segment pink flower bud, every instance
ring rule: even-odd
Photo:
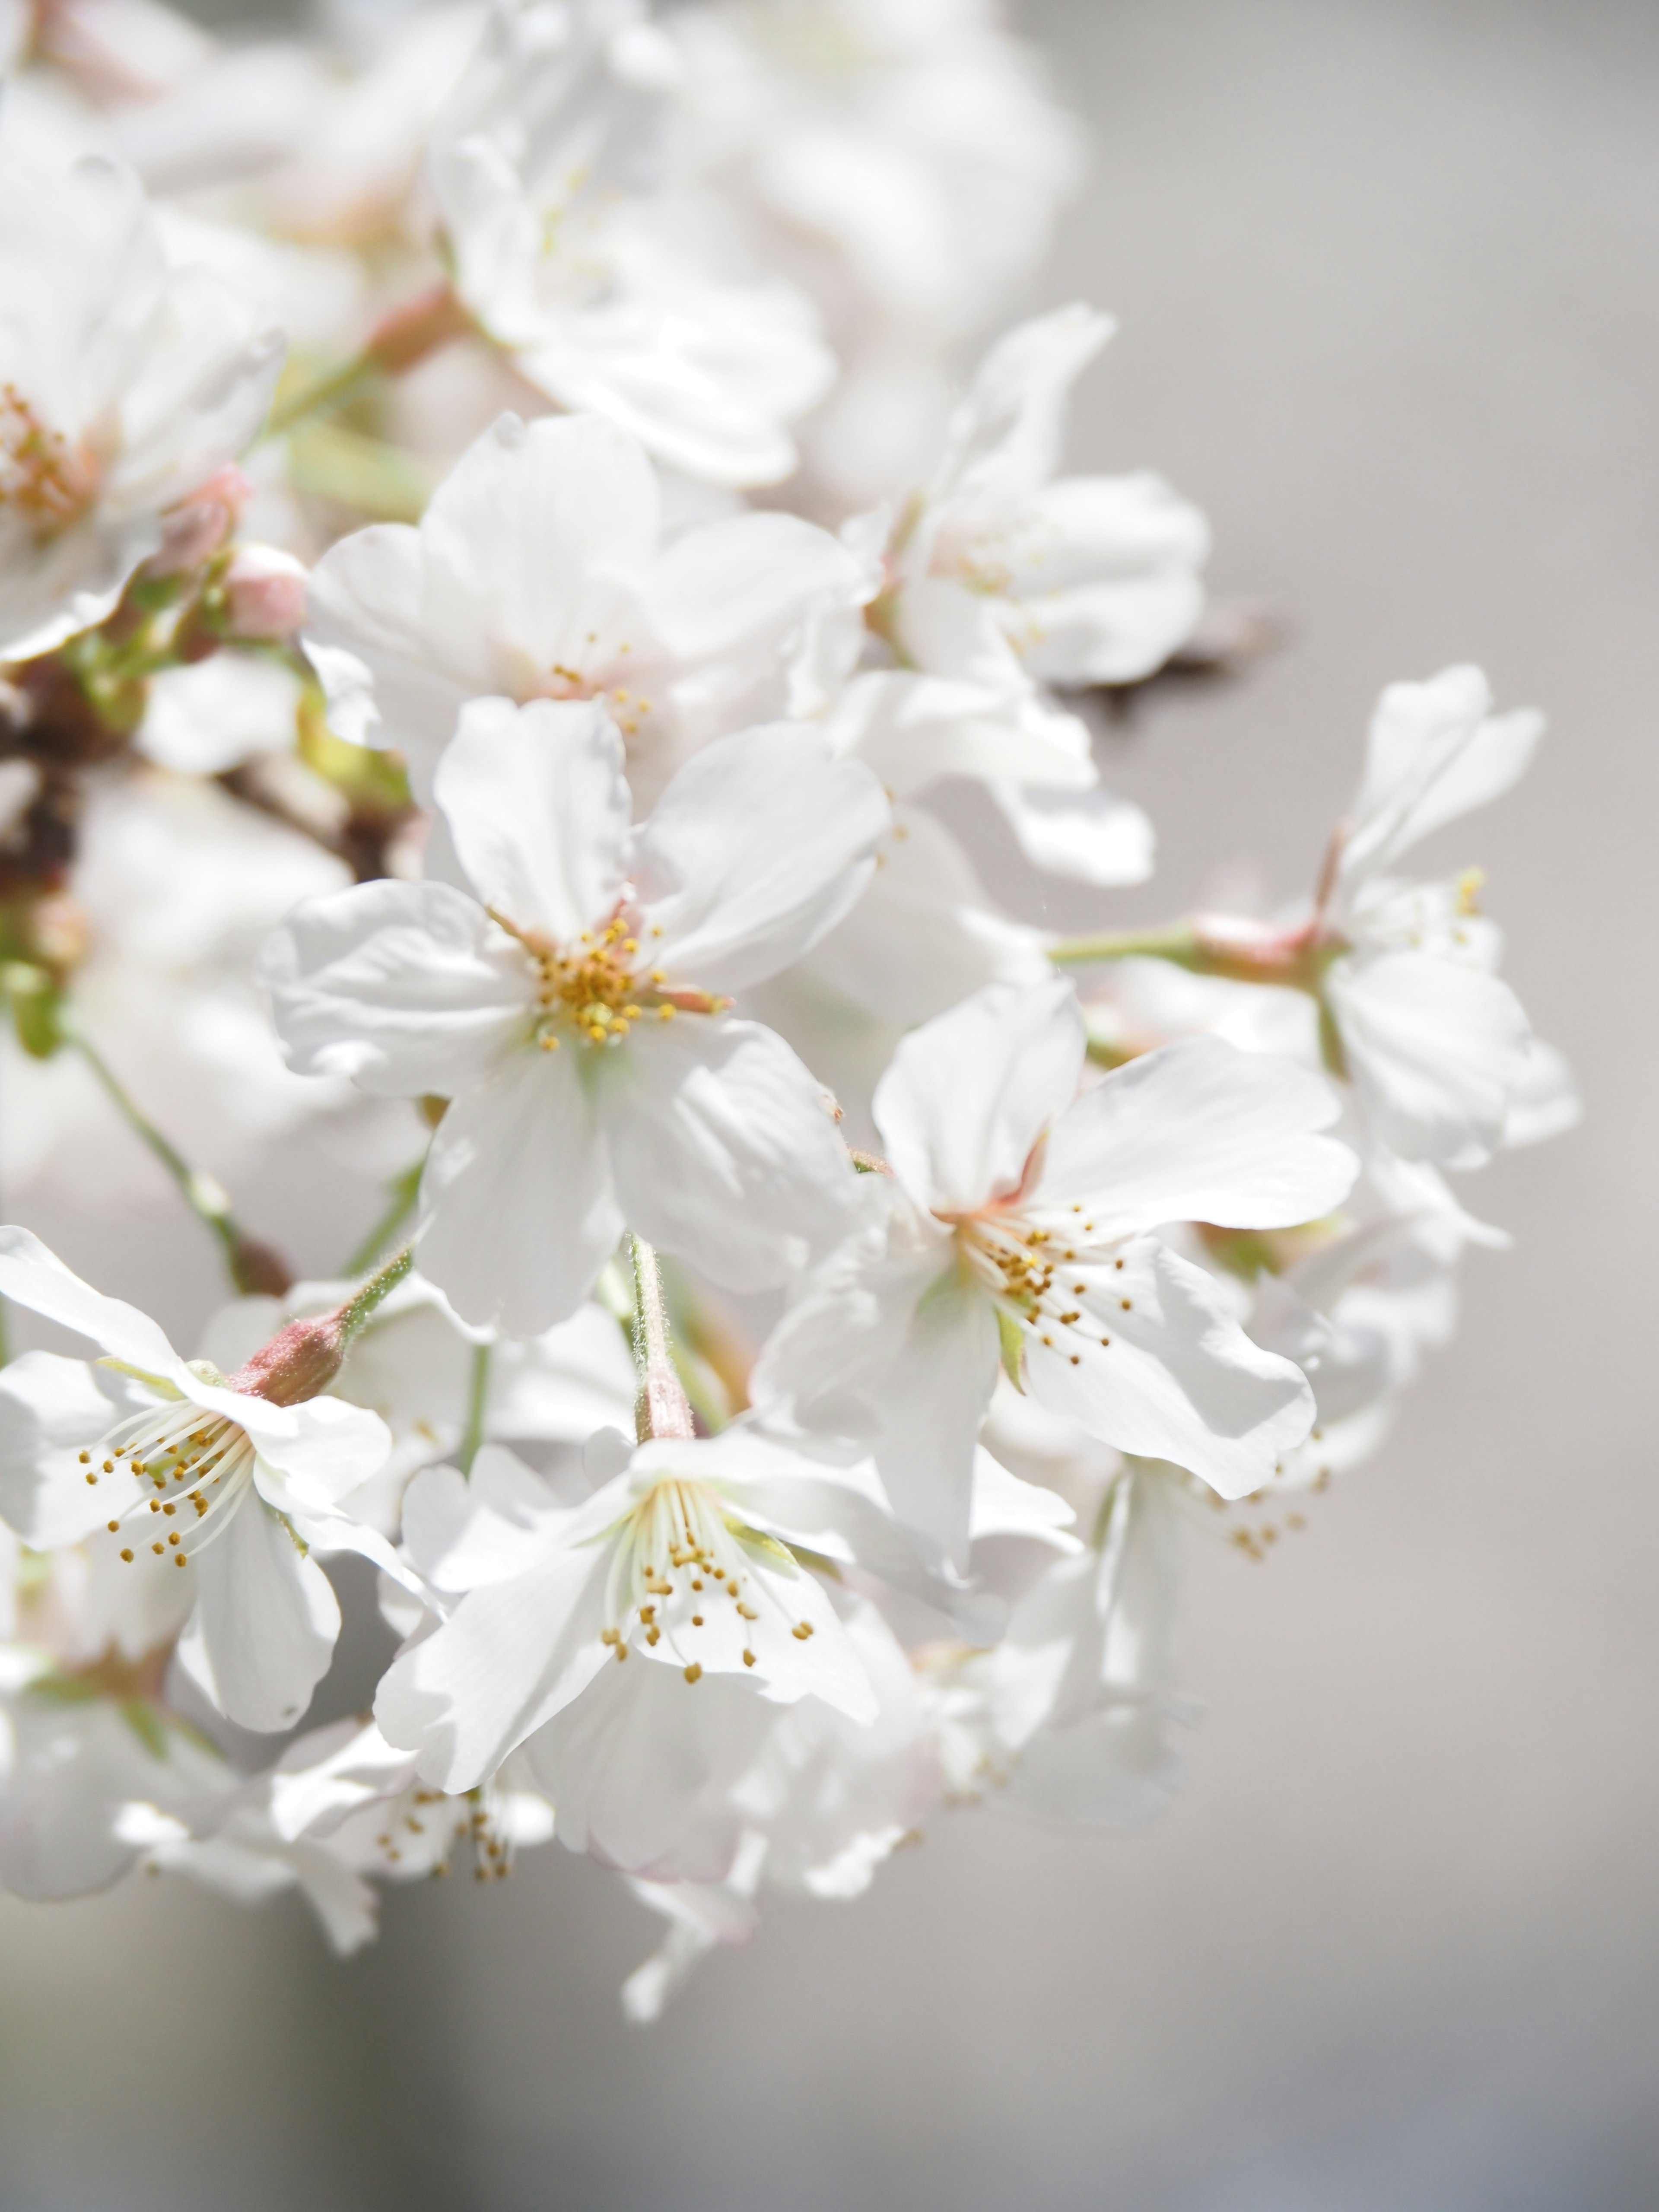
[[[162,544],[146,565],[151,576],[173,576],[201,567],[223,547],[234,530],[242,505],[251,495],[253,487],[241,470],[231,464],[216,473],[172,509],[165,518]]]
[[[228,1388],[243,1394],[257,1395],[280,1405],[295,1405],[319,1395],[337,1373],[343,1357],[346,1338],[339,1312],[294,1322],[285,1326],[228,1380]]]
[[[230,635],[239,640],[277,642],[292,636],[301,626],[305,616],[308,576],[303,563],[278,548],[250,544],[236,550],[223,581]]]

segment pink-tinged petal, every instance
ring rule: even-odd
[[[1085,1062],[1085,1034],[1074,993],[1067,981],[1052,979],[1034,986],[993,985],[905,1037],[875,1093],[874,1113],[889,1160],[908,1189],[929,1208],[942,1214],[969,1213],[1018,1189],[1034,1146],[1073,1103]]]
[[[175,1389],[189,1380],[189,1370],[155,1323],[136,1308],[98,1292],[71,1273],[40,1240],[25,1228],[0,1226],[0,1297],[9,1299],[97,1343],[105,1352],[147,1376],[155,1376]]]
[[[621,1048],[605,1055],[595,1077],[596,1101],[628,1224],[654,1243],[693,1260],[712,1279],[731,1289],[760,1289],[776,1284],[847,1230],[857,1204],[857,1177],[814,1079],[780,1037],[755,1024],[690,1014],[668,1023],[642,1021]]]
[[[512,1335],[533,1336],[573,1313],[586,1296],[624,1227],[590,1098],[577,1063],[581,1048],[572,1042],[556,1053],[529,1049],[509,1055],[485,1082],[453,1102],[438,1128],[422,1182],[420,1260],[423,1273],[443,1289],[463,1319],[477,1327],[497,1325]]]
[[[621,739],[609,713],[599,702],[538,700],[520,708],[501,697],[470,702],[435,773],[434,789],[463,866],[481,902],[515,926],[568,946],[610,920],[623,890],[630,811]]]
[[[126,1505],[129,1497],[124,1484],[116,1503],[111,1502],[125,1468],[107,1479],[100,1459],[83,1463],[82,1454],[128,1415],[151,1401],[115,1371],[37,1350],[14,1359],[0,1373],[0,1520],[36,1551],[75,1542]]]
[[[1070,1303],[1024,1327],[1024,1370],[1032,1396],[1120,1450],[1186,1467],[1227,1498],[1248,1495],[1272,1477],[1279,1457],[1305,1437],[1315,1415],[1313,1394],[1297,1366],[1257,1346],[1239,1328],[1213,1279],[1155,1240],[1145,1238],[1128,1243],[1115,1261],[1066,1263],[1054,1286]]]
[[[199,1601],[179,1646],[180,1662],[219,1711],[240,1726],[266,1733],[286,1729],[300,1719],[331,1662],[340,1626],[339,1608],[329,1582],[281,1516],[251,1489],[235,1508],[227,1528],[197,1558]]]
[[[1357,1174],[1357,1161],[1344,1145],[1316,1133],[1335,1120],[1340,1108],[1330,1085],[1317,1075],[1269,1055],[1244,1053],[1217,1038],[1197,1036],[1147,1054],[1112,1072],[1079,1098],[1048,1137],[1036,1191],[1021,1214],[1097,1245],[1171,1222],[1194,1220],[1242,1228],[1291,1225],[1321,1218],[1345,1197]]]
[[[453,1095],[489,1068],[513,1039],[527,1035],[536,1004],[534,974],[524,949],[491,921],[480,905],[452,885],[384,881],[302,903],[266,945],[258,967],[290,1064],[299,1073],[347,1077],[380,1096]]]
[[[835,757],[823,735],[796,725],[778,724],[725,738],[704,748],[675,775],[635,842],[635,874],[650,964],[664,968],[671,982],[725,994],[762,981],[799,958],[851,908],[873,872],[876,847],[890,823],[890,806],[876,778],[860,762]]]

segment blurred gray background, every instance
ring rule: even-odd
[[[1582,1133],[1490,1172],[1477,1202],[1517,1234],[1509,1256],[1474,1255],[1462,1342],[1419,1392],[1382,1459],[1316,1504],[1310,1528],[1263,1565],[1199,1545],[1188,1590],[1184,1675],[1206,1705],[1186,1791],[1160,1825],[1133,1837],[1053,1833],[998,1815],[947,1818],[854,1906],[773,1907],[753,1948],[712,1960],[656,2031],[625,2029],[616,1987],[656,1934],[617,1884],[555,1847],[489,1891],[435,1884],[387,1895],[380,1948],[338,1966],[293,1900],[254,1915],[164,1881],[69,1909],[0,1903],[0,2203],[9,2212],[262,2212],[262,2208],[950,2212],[1641,2212],[1659,2203],[1659,1495],[1654,1447],[1656,669],[1659,520],[1654,363],[1659,346],[1659,10],[1576,0],[1046,0],[1028,13],[1098,140],[1096,170],[1035,304],[1085,295],[1120,314],[1124,329],[1086,387],[1074,450],[1084,465],[1158,466],[1213,517],[1217,587],[1284,609],[1295,640],[1237,690],[1181,696],[1107,744],[1114,781],[1150,806],[1163,836],[1159,880],[1133,899],[1073,902],[1067,921],[1173,913],[1220,860],[1259,854],[1279,893],[1304,885],[1356,775],[1365,714],[1382,682],[1478,658],[1505,702],[1545,705],[1553,732],[1533,781],[1446,851],[1482,863],[1528,1008],[1577,1064],[1590,1111]],[[191,1224],[165,1224],[144,1249],[200,1281]]]

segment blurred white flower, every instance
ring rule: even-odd
[[[809,303],[789,289],[728,275],[691,211],[663,190],[669,94],[678,75],[673,48],[629,0],[495,0],[474,59],[439,114],[429,144],[430,174],[464,302],[531,381],[565,408],[602,413],[637,435],[656,456],[699,480],[735,486],[776,482],[793,472],[797,456],[787,427],[822,398],[834,373]]]
[[[15,660],[41,654],[110,614],[132,571],[162,544],[167,515],[246,446],[266,412],[282,358],[281,335],[260,325],[240,297],[202,268],[170,269],[160,232],[135,176],[103,161],[84,160],[66,171],[8,163],[0,203],[0,654]]]

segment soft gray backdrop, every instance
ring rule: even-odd
[[[1163,834],[1160,880],[1137,900],[1073,904],[1072,919],[1152,917],[1189,899],[1214,861],[1260,854],[1281,892],[1304,884],[1355,775],[1365,712],[1382,681],[1478,657],[1505,702],[1545,704],[1553,733],[1534,781],[1445,854],[1482,860],[1528,1006],[1577,1062],[1591,1111],[1578,1136],[1499,1165],[1478,1196],[1518,1241],[1470,1265],[1466,1326],[1376,1464],[1318,1504],[1310,1529],[1261,1567],[1205,1547],[1191,1576],[1185,1679],[1207,1704],[1186,1794],[1160,1826],[1133,1838],[1050,1833],[1000,1817],[947,1820],[854,1907],[776,1908],[749,1954],[716,1958],[653,2033],[623,2027],[615,1989],[655,1932],[616,1885],[556,1848],[494,1891],[436,1885],[388,1897],[383,1946],[343,1968],[330,1961],[297,1904],[251,1916],[166,1881],[67,1910],[0,1903],[0,2203],[9,2212],[588,2207],[682,2212],[998,2212],[1009,2206],[1167,2212],[1637,2212],[1659,2203],[1659,1497],[1653,1443],[1655,623],[1659,485],[1652,398],[1659,314],[1659,18],[1650,6],[1528,0],[1050,0],[1030,11],[1099,138],[1097,167],[1036,304],[1086,295],[1124,324],[1082,404],[1079,459],[1161,467],[1214,518],[1218,586],[1287,610],[1296,641],[1238,692],[1177,701],[1113,751],[1115,780],[1151,806]],[[94,1230],[41,1220],[84,1265],[100,1261]],[[164,1265],[197,1261],[187,1223],[156,1232]],[[141,1291],[140,1254],[129,1243],[110,1286]],[[326,1264],[338,1239],[320,1217],[309,1263]]]

